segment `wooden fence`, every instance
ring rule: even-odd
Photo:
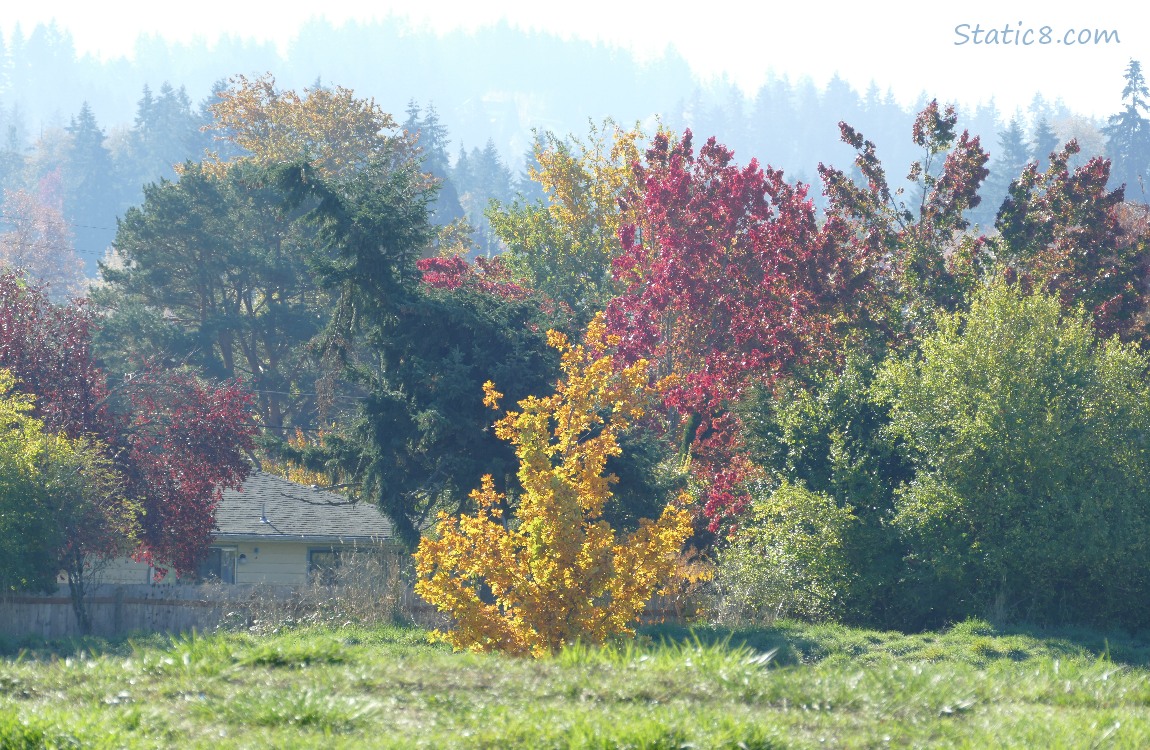
[[[283,617],[307,608],[306,598],[316,592],[306,587],[280,586],[264,584],[246,585],[159,585],[139,584],[121,585],[105,584],[93,587],[87,599],[93,635],[116,636],[134,632],[163,632],[210,631],[222,626],[247,627],[262,617]],[[55,594],[23,594],[0,596],[0,635],[20,637],[30,635],[45,638],[59,638],[80,635],[68,590],[64,588]],[[397,592],[397,600],[389,609],[401,618],[421,624],[434,624],[438,615],[435,609],[407,589]],[[342,591],[334,588],[326,592],[328,608],[338,607]]]
[[[318,598],[327,612],[329,623],[333,614],[340,615],[341,603],[345,603],[349,621],[365,618],[364,607],[354,605],[363,600],[362,592],[337,586],[324,589],[263,584],[245,585],[193,585],[106,584],[93,587],[87,601],[93,635],[113,637],[135,632],[206,632],[222,627],[244,629],[273,621],[306,620],[308,612],[314,612]],[[0,635],[19,637],[63,638],[80,635],[67,588],[53,594],[0,596]],[[380,620],[389,614],[401,620],[425,626],[443,626],[448,624],[444,616],[416,595],[409,586],[402,586],[388,594],[391,600],[369,614]],[[683,614],[672,600],[657,597],[648,604],[642,619],[646,622],[680,621]]]

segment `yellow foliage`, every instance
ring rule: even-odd
[[[328,486],[334,483],[329,475],[323,472],[314,471],[301,466],[291,460],[280,460],[270,457],[265,457],[260,461],[261,469],[266,472],[302,485]],[[314,440],[308,437],[301,429],[297,427],[293,436],[289,437],[287,441],[290,446],[298,450],[320,445],[324,435],[323,429],[318,431]]]
[[[206,173],[221,176],[234,161],[249,161],[265,166],[306,158],[325,177],[362,167],[372,155],[396,154],[410,148],[411,144],[398,129],[396,122],[371,99],[356,98],[352,90],[340,86],[305,89],[302,96],[293,91],[276,91],[274,77],[268,74],[251,80],[241,75],[230,78],[231,87],[219,93],[219,100],[209,106],[215,120],[204,129],[222,132],[216,139],[229,141],[247,151],[248,155],[224,162],[215,154],[208,154],[203,166]]]
[[[586,141],[571,136],[566,143],[548,132],[535,154],[540,166],[529,169],[530,177],[539,183],[548,196],[548,210],[559,226],[568,228],[574,236],[576,254],[593,253],[609,258],[617,255],[619,229],[625,223],[636,224],[638,212],[620,207],[620,200],[639,193],[633,166],[640,161],[640,147],[646,137],[638,127],[626,131],[612,120],[606,119],[601,128],[592,124]],[[602,244],[598,247],[579,247],[587,236]],[[595,228],[589,232],[578,228]]]
[[[629,634],[648,600],[669,580],[691,528],[686,496],[667,506],[657,521],[644,519],[636,531],[620,538],[601,515],[615,477],[603,474],[607,458],[621,453],[616,437],[641,415],[649,392],[646,361],[618,371],[608,353],[602,314],[593,319],[582,345],[571,345],[561,333],[549,332],[548,341],[561,352],[564,377],[551,397],[520,400],[518,412],[510,412],[495,424],[496,434],[514,445],[520,466],[518,476],[524,491],[513,518],[505,518],[504,496],[497,492],[489,475],[472,494],[478,512],[453,518],[441,513],[434,535],[424,539],[416,552],[417,594],[454,617],[455,629],[437,635],[457,648],[539,656],[551,653],[576,639],[599,643],[617,634]],[[496,409],[500,395],[489,381],[484,387],[485,403]]]

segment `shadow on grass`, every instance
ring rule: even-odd
[[[692,627],[670,624],[646,626],[639,633],[653,643],[718,645],[726,644],[734,648],[745,647],[760,653],[775,649],[774,663],[783,666],[824,662],[876,663],[889,660],[968,663],[983,666],[997,660],[1024,661],[1039,658],[1075,658],[1102,659],[1121,664],[1140,667],[1150,666],[1150,633],[1135,634],[1076,627],[1046,628],[1023,624],[997,628],[981,620],[968,620],[943,630],[914,633],[869,630],[834,624],[811,624],[792,621],[779,621],[769,626],[740,628],[730,628],[706,625]]]

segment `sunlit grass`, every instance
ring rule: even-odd
[[[490,655],[454,654],[415,629],[308,629],[261,637],[239,634],[11,644],[0,662],[0,748],[84,747],[585,748],[1025,747],[1150,747],[1150,646],[1135,637],[1088,632],[999,632],[982,622],[968,622],[941,633],[904,634],[792,623],[745,631],[667,627],[647,629],[639,638],[604,648],[575,644],[552,658],[534,661]]]

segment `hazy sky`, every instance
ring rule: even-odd
[[[333,23],[391,15],[408,18],[414,28],[471,29],[505,19],[515,25],[628,46],[641,56],[656,55],[672,44],[702,76],[724,75],[752,92],[771,70],[796,78],[807,74],[821,87],[836,72],[862,91],[872,79],[908,104],[922,91],[941,100],[973,104],[993,97],[1005,115],[1028,104],[1036,90],[1085,114],[1104,116],[1120,107],[1121,75],[1131,57],[1150,66],[1150,13],[1140,3],[1014,2],[979,0],[941,4],[895,0],[876,4],[838,0],[788,2],[707,0],[696,5],[585,0],[569,3],[511,0],[425,0],[418,7],[409,0],[328,0],[324,3],[280,2],[270,14],[263,3],[212,0],[184,3],[130,0],[102,3],[45,0],[41,3],[9,3],[0,20],[6,34],[19,21],[27,32],[35,23],[53,20],[70,30],[79,51],[106,58],[131,54],[136,37],[143,32],[186,41],[198,36],[210,41],[222,33],[274,41],[285,49],[299,27],[320,10]]]

